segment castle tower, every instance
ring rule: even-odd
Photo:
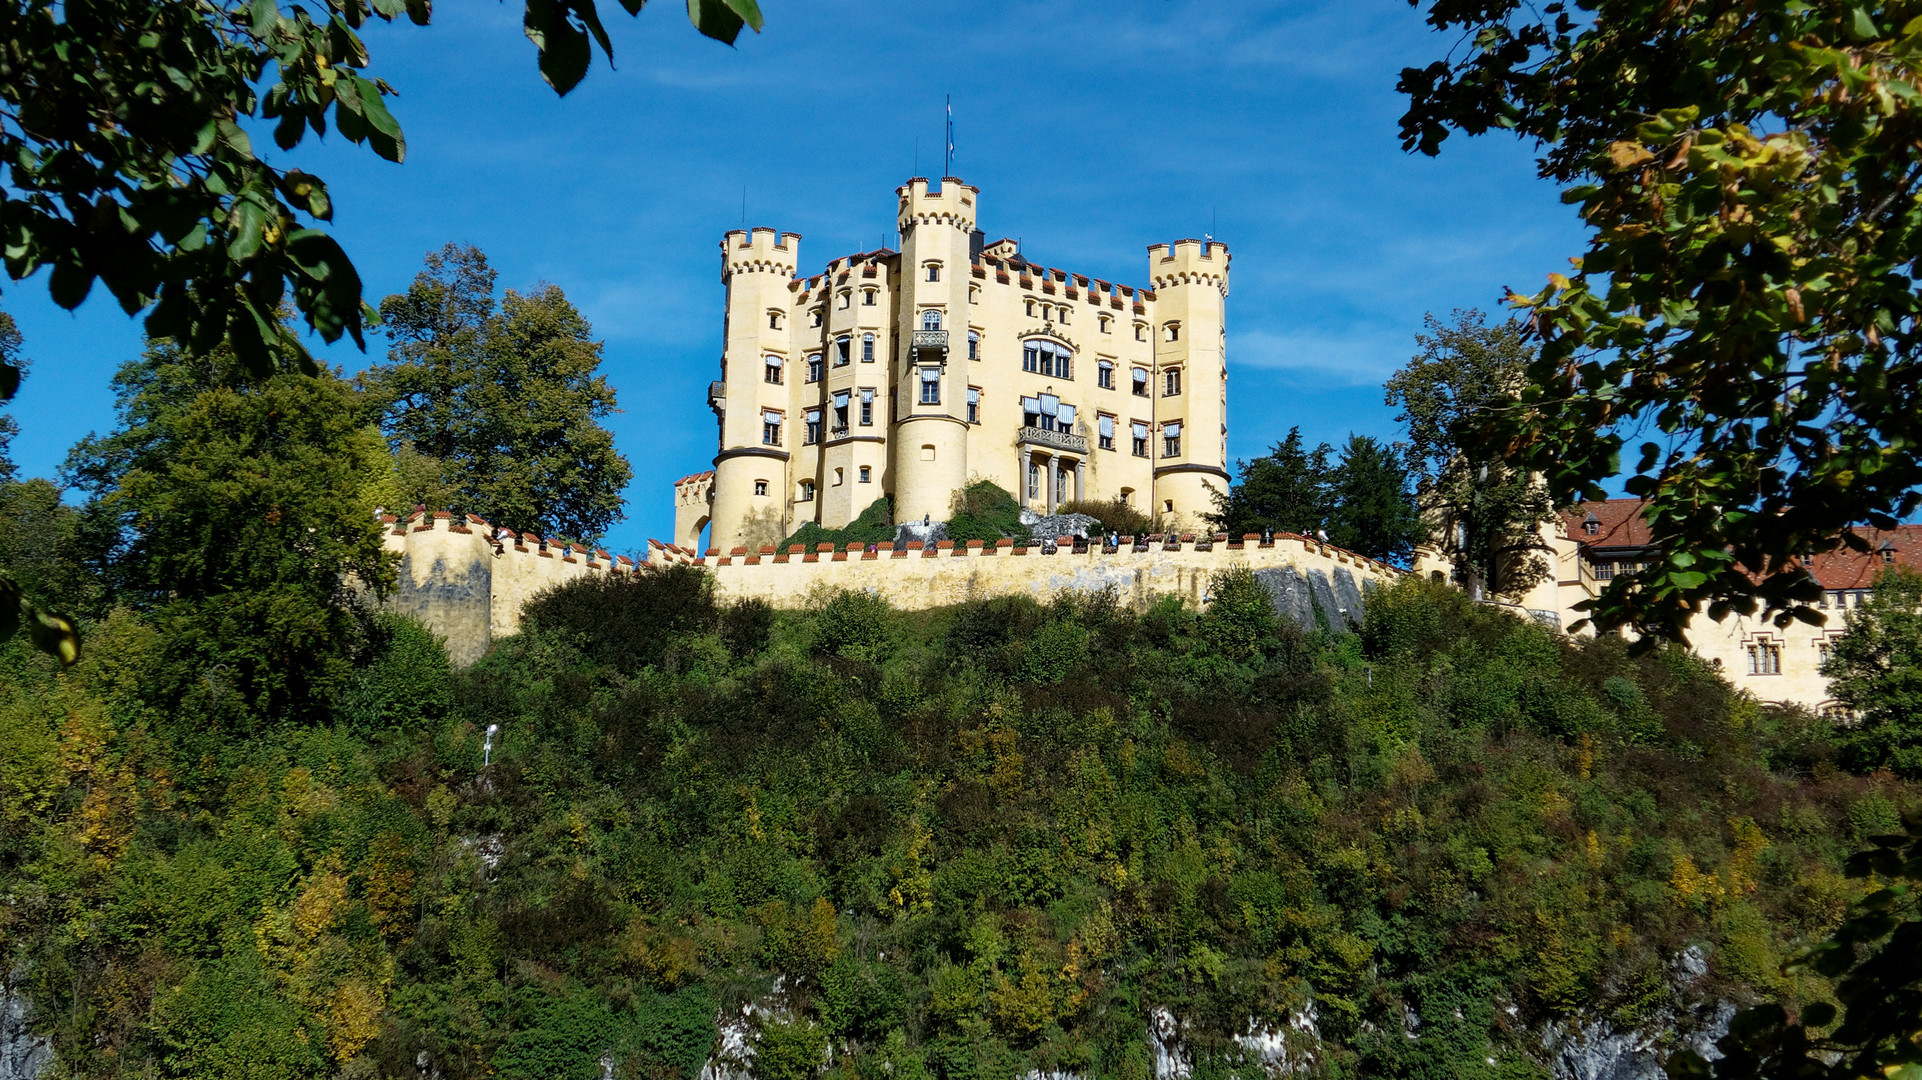
[[[898,522],[949,518],[954,495],[968,483],[968,424],[965,418],[967,384],[966,341],[969,323],[970,241],[977,217],[978,190],[950,176],[933,192],[925,178],[915,177],[897,191],[901,245],[895,317],[900,356],[893,360],[897,407],[890,439],[895,516]]]
[[[722,280],[727,289],[722,381],[710,389],[710,403],[718,414],[721,447],[714,461],[711,546],[725,552],[734,547],[777,543],[786,533],[794,486],[790,465],[793,451],[800,441],[801,421],[790,406],[789,384],[792,380],[794,328],[789,325],[790,284],[796,272],[799,235],[757,227],[749,232],[729,231],[722,240]],[[769,379],[769,367],[780,367],[780,379]]]
[[[1226,467],[1225,299],[1228,293],[1230,256],[1226,244],[1184,238],[1173,245],[1159,244],[1148,247],[1149,279],[1155,292],[1153,336],[1154,344],[1154,511],[1161,515],[1165,529],[1198,530],[1206,528],[1205,515],[1215,510],[1214,491],[1226,494],[1230,480]]]

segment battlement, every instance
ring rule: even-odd
[[[972,230],[977,219],[979,190],[953,177],[944,178],[938,191],[930,191],[928,178],[914,177],[896,191],[899,198],[898,225],[903,229],[918,224],[948,224],[964,230]]]
[[[726,233],[721,243],[723,258],[722,281],[735,273],[754,272],[777,274],[792,279],[798,265],[799,234],[782,232],[766,227],[756,227],[749,231],[733,230]]]
[[[1231,256],[1225,243],[1188,238],[1180,240],[1171,246],[1167,244],[1149,245],[1148,252],[1151,283],[1158,290],[1184,284],[1213,284],[1225,297],[1229,287],[1229,267]]]
[[[1299,535],[1282,532],[1265,543],[1254,533],[1235,540],[1219,533],[1124,537],[1112,551],[1099,542],[1061,536],[1050,546],[978,541],[866,545],[862,544],[745,548],[698,553],[676,545],[649,541],[649,563],[697,566],[714,575],[717,594],[728,599],[760,599],[783,608],[802,607],[818,587],[870,591],[901,609],[923,609],[999,595],[1026,594],[1044,601],[1062,590],[1093,592],[1113,587],[1123,601],[1141,610],[1171,594],[1205,607],[1211,575],[1229,567],[1246,566],[1269,586],[1282,613],[1311,626],[1318,606],[1326,619],[1359,624],[1363,592],[1401,578],[1405,571]]]

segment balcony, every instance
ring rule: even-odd
[[[1023,426],[1017,438],[1017,444],[1027,444],[1044,447],[1055,450],[1086,455],[1088,451],[1087,438],[1070,433],[1044,429],[1031,426]]]
[[[936,350],[945,352],[948,345],[948,332],[944,330],[917,330],[912,333],[912,348],[917,351],[926,350]]]

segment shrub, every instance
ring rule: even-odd
[[[871,663],[878,663],[887,653],[892,608],[877,595],[864,591],[836,590],[815,599],[815,652]]]
[[[351,678],[337,712],[337,718],[362,734],[398,727],[414,726],[441,716],[452,706],[452,668],[442,640],[414,618],[385,612],[373,616],[370,632],[372,659]]]
[[[805,523],[793,534],[781,542],[782,550],[791,545],[800,544],[813,551],[819,543],[833,543],[838,549],[849,543],[879,543],[893,540],[895,535],[891,499],[885,495],[873,503],[855,519],[840,529],[827,529],[814,522]]]
[[[976,539],[991,543],[1003,538],[1022,540],[1029,538],[1032,533],[1020,521],[1020,505],[1011,493],[986,480],[976,480],[955,495],[952,515],[947,523],[948,538],[958,543]]]
[[[716,630],[720,617],[713,599],[711,577],[698,568],[680,565],[646,566],[631,573],[602,573],[575,579],[547,590],[530,601],[523,614],[523,634],[557,636],[595,662],[628,672],[659,662],[675,638]]]
[[[1110,531],[1123,535],[1145,535],[1156,531],[1154,517],[1118,497],[1110,501],[1088,500],[1073,500],[1057,507],[1058,514],[1080,514],[1096,518],[1099,524],[1098,532],[1103,533]]]

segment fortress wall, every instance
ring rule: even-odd
[[[1278,612],[1305,626],[1317,625],[1316,608],[1331,625],[1359,625],[1365,590],[1401,576],[1397,569],[1293,534],[1279,534],[1267,545],[1252,537],[1232,543],[1218,533],[1216,537],[1156,537],[1142,544],[1124,543],[1112,554],[1092,543],[1078,553],[1066,541],[1052,554],[976,542],[958,546],[944,540],[938,547],[878,545],[873,553],[856,543],[839,551],[762,548],[754,555],[739,547],[726,557],[713,552],[702,558],[670,545],[654,544],[649,559],[706,567],[715,577],[717,594],[728,600],[759,598],[778,608],[801,607],[816,588],[866,589],[902,609],[924,609],[1000,595],[1025,594],[1044,602],[1063,590],[1093,592],[1113,586],[1124,604],[1143,610],[1164,596],[1177,596],[1198,607],[1205,606],[1210,575],[1233,566],[1250,567],[1275,599]]]

